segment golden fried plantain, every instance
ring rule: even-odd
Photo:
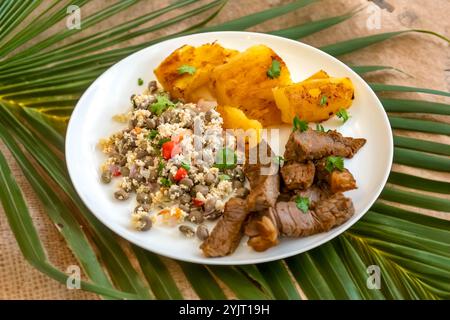
[[[245,51],[234,56],[226,63],[216,67],[212,70],[211,79],[211,89],[217,99],[218,105],[229,105],[238,108],[244,112],[247,117],[260,121],[265,126],[281,123],[280,112],[276,106],[272,91],[274,87],[287,85],[291,83],[290,73],[285,63],[273,50],[266,46],[262,45],[257,45],[249,48]],[[267,73],[275,63],[279,70],[279,73],[271,76]]]
[[[238,53],[238,51],[224,48],[217,43],[212,43],[196,47],[185,45],[179,48],[170,54],[154,71],[157,78],[165,90],[169,92],[172,98],[181,99],[187,102],[196,102],[201,98],[212,101],[214,97],[210,91],[208,84],[210,80],[209,76],[213,68],[226,62],[232,57]],[[180,67],[187,66],[192,67],[193,74],[186,72],[181,74]]]
[[[328,119],[341,109],[350,107],[354,98],[354,86],[349,78],[316,78],[317,74],[307,80],[287,86],[275,88],[273,92],[277,107],[281,110],[282,121],[286,123],[291,123],[296,114],[300,119],[310,122],[320,122]]]

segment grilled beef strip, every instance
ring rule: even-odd
[[[243,224],[247,217],[248,213],[245,199],[237,198],[232,198],[226,203],[223,215],[217,223],[208,237],[200,246],[205,256],[210,257],[219,257],[228,255],[234,252],[237,247],[238,246],[243,235]]]
[[[344,168],[342,171],[335,169],[330,172],[326,169],[326,159],[322,159],[317,161],[315,165],[316,169],[316,176],[319,181],[322,181],[327,183],[331,192],[334,193],[349,191],[357,188],[356,181],[350,171]]]
[[[293,161],[302,162],[308,160],[317,160],[329,156],[339,156],[347,158],[352,158],[355,153],[366,143],[366,140],[362,138],[358,138],[344,137],[336,131],[330,130],[326,132],[321,132],[309,129],[307,131],[301,132],[297,130],[292,132],[285,147],[284,159],[288,161]]]
[[[294,162],[288,163],[283,166],[280,171],[285,185],[288,190],[305,189],[309,188],[313,184],[315,173],[315,167],[313,161],[309,161],[305,163],[300,163]]]
[[[247,161],[244,167],[244,172],[250,184],[250,192],[247,198],[247,206],[249,211],[251,212],[263,210],[274,206],[280,190],[280,178],[278,172],[278,165],[275,165],[273,160],[276,156],[265,141],[261,141],[256,148],[257,159],[249,159],[257,163],[251,163]],[[266,149],[268,163],[262,164],[259,155]]]
[[[335,227],[340,225],[349,219],[354,213],[354,208],[351,199],[347,198],[341,193],[337,193],[324,200],[318,202],[312,203],[309,211],[305,213],[298,209],[295,202],[280,202],[276,204],[276,209],[279,225],[279,229],[281,234],[288,237],[303,237],[322,232],[326,232]]]
[[[273,207],[279,194],[279,186],[280,182],[279,175],[275,174],[276,175],[261,176],[256,186],[252,187],[251,191],[247,197],[247,202],[248,210],[252,212],[257,211],[263,210],[270,207]]]

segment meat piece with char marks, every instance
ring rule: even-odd
[[[317,160],[329,156],[339,156],[347,158],[352,158],[355,153],[366,143],[366,140],[362,138],[357,138],[345,137],[336,131],[332,130],[325,132],[316,131],[309,128],[308,130],[301,132],[297,130],[292,132],[285,147],[284,157],[286,161],[293,161],[302,162],[308,160]]]
[[[232,198],[226,203],[223,215],[217,223],[208,237],[200,246],[205,256],[210,257],[219,257],[228,255],[234,252],[239,244],[243,234],[243,224],[247,217],[248,212],[245,199],[237,198]]]
[[[313,162],[309,161],[305,163],[300,163],[294,162],[288,163],[283,166],[280,171],[285,185],[288,190],[303,189],[309,188],[313,184],[314,180],[315,172],[315,167]]]
[[[244,167],[244,173],[249,181],[251,190],[247,198],[247,206],[249,211],[251,212],[263,210],[274,206],[280,193],[280,178],[278,172],[278,165],[274,164],[275,155],[268,144],[263,139],[255,149],[250,150],[249,153],[254,152],[256,153],[257,157],[247,157],[247,161]],[[261,154],[266,156],[261,158]]]

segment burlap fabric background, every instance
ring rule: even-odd
[[[433,37],[413,34],[402,36],[368,48],[341,58],[346,62],[363,65],[389,65],[408,72],[409,76],[396,72],[381,72],[367,77],[371,81],[383,81],[387,83],[409,85],[450,91],[450,75],[444,71],[450,68],[450,54],[448,46]],[[379,4],[388,3],[382,11],[381,30],[367,28],[367,18],[371,11],[363,10],[351,20],[301,40],[315,46],[319,46],[363,35],[409,28],[420,28],[429,29],[450,37],[450,26],[448,17],[450,13],[450,0],[389,0],[385,1],[373,1]],[[98,299],[96,295],[76,290],[70,290],[35,270],[23,258],[8,224],[2,208],[0,205],[0,299]],[[0,145],[1,151],[5,153],[17,179],[24,192],[42,240],[45,245],[52,263],[64,270],[76,261],[65,245],[55,226],[51,224],[39,202],[9,153],[5,149],[4,145]],[[365,0],[327,0],[254,28],[254,32],[281,28],[307,21],[315,20],[343,13],[361,5],[373,4]],[[290,1],[280,0],[252,0],[246,1],[230,0],[215,22],[223,21]],[[141,12],[150,10],[155,7],[164,5],[165,1],[152,1],[138,3],[132,9],[115,18],[115,24]],[[406,168],[395,165],[395,170],[408,171],[421,176],[450,181],[450,174],[436,173],[431,171]],[[186,298],[198,298],[190,288],[182,273],[165,259],[172,266],[174,277],[179,283]],[[82,9],[82,15],[86,16],[95,9],[114,2],[98,0]],[[430,139],[450,144],[450,137],[416,133],[412,135],[425,139]],[[413,98],[424,97],[430,100],[443,101],[449,103],[449,99],[415,94],[402,94]],[[419,117],[433,118],[450,124],[450,117],[424,116],[415,115]],[[446,218],[443,213],[416,209],[421,212]],[[108,21],[101,26],[106,28],[114,22]],[[140,42],[142,38],[131,41]],[[56,27],[65,27],[63,23]]]

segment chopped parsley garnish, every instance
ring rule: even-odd
[[[181,167],[188,171],[190,170],[190,165],[188,163],[182,162],[181,165]]]
[[[236,167],[237,161],[237,157],[236,153],[232,150],[228,148],[224,148],[219,151],[216,155],[216,157],[214,166],[222,170],[229,169]]]
[[[350,117],[346,109],[341,108],[336,114],[339,119],[340,117],[343,121],[345,123]]]
[[[151,130],[147,137],[147,139],[152,140],[158,135],[158,130],[154,129],[152,130]]]
[[[163,144],[172,140],[169,138],[163,138],[158,141],[158,146],[161,147],[162,147]]]
[[[342,157],[330,156],[328,158],[327,156],[325,168],[330,174],[332,171],[336,169],[340,171],[343,171],[344,169],[344,161]]]
[[[283,165],[282,164],[285,160],[283,156],[275,156],[274,158],[274,162],[279,165]]]
[[[324,125],[318,124],[316,124],[316,131],[321,132],[325,132],[325,130],[323,126]]]
[[[144,80],[140,78],[139,77],[137,82],[139,86],[143,85],[144,84]]]
[[[324,95],[324,97],[323,95],[320,101],[320,105],[322,106],[327,104],[327,98],[328,100],[327,96]]]
[[[161,175],[162,172],[165,166],[165,164],[163,160],[162,159],[161,157],[158,164],[158,168],[157,170],[158,176]]]
[[[231,177],[228,175],[224,174],[220,174],[219,176],[219,180],[223,181],[224,180],[231,180]]]
[[[296,115],[293,120],[293,130],[295,131],[299,130],[297,131],[303,132],[307,130],[308,128],[308,123],[305,121],[300,120],[300,118]]]
[[[182,65],[177,69],[179,74],[183,74],[187,73],[191,75],[192,75],[196,72],[196,68],[194,66],[186,65]]]
[[[277,78],[280,76],[281,72],[281,65],[279,61],[277,60],[272,60],[271,66],[267,72],[267,76],[272,79]]]
[[[167,108],[171,107],[175,107],[175,104],[165,95],[159,95],[156,97],[157,101],[150,105],[150,111],[153,113],[157,114],[158,116],[162,114]]]
[[[173,184],[172,183],[168,178],[162,177],[160,179],[160,184],[165,187],[169,187]]]
[[[309,209],[310,202],[309,198],[305,197],[298,196],[295,200],[297,208],[303,212],[303,213],[307,213]]]

